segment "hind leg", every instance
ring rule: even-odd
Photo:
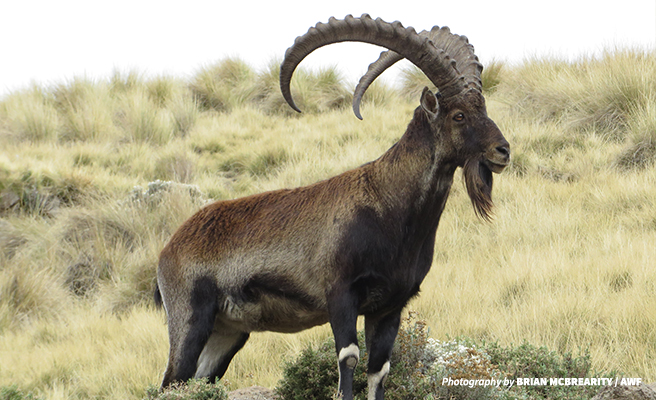
[[[330,300],[329,306],[330,322],[333,332],[338,360],[339,379],[338,388],[338,392],[342,399],[347,400],[353,400],[353,386],[354,370],[359,360],[359,350],[357,336],[357,295],[349,291],[336,292],[336,293]]]
[[[163,291],[162,296],[167,313],[170,345],[169,361],[162,383],[163,388],[176,381],[185,381],[191,378],[196,374],[199,358],[213,332],[217,313],[216,300],[218,291],[214,282],[208,279],[201,278],[195,281],[189,297],[181,296],[175,292],[170,294]],[[167,287],[160,284],[160,289]]]
[[[400,323],[400,311],[396,311],[381,317],[365,316],[365,324],[366,344],[369,355],[368,370],[368,400],[384,400],[384,384],[390,369],[390,360],[394,343],[396,338]]]
[[[249,337],[249,333],[222,329],[217,321],[215,328],[203,349],[198,360],[198,366],[194,378],[208,377],[212,382],[217,381],[223,377],[231,361],[236,354],[244,345]]]
[[[199,358],[205,346],[212,334],[215,318],[214,307],[202,307],[194,310],[171,310],[173,317],[169,316],[169,339],[170,343],[169,362],[162,383],[163,388],[174,382],[181,381],[185,381],[193,377],[196,372]]]

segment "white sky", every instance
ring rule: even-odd
[[[166,0],[54,0],[3,0],[0,4],[0,99],[11,91],[29,86],[31,82],[42,84],[63,83],[78,75],[96,79],[109,78],[115,69],[123,71],[135,70],[150,76],[165,74],[185,78],[191,76],[203,66],[229,56],[238,56],[256,68],[261,68],[276,57],[282,57],[295,38],[320,21],[326,22],[330,16],[341,18],[348,14],[358,16],[365,12],[388,21],[397,20],[420,31],[436,25],[450,27],[453,32],[468,36],[482,62],[498,59],[516,63],[532,56],[554,55],[560,57],[574,57],[599,53],[602,49],[620,45],[654,49],[656,45],[656,0],[589,1],[569,0],[530,1],[524,0],[300,0],[189,0],[174,2]],[[302,65],[308,67],[336,65],[354,83],[370,63],[376,59],[381,49],[370,45],[348,43],[329,46],[315,51]],[[393,79],[394,71],[383,76]]]

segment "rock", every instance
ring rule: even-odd
[[[274,391],[270,389],[264,387],[258,386],[251,386],[253,387],[236,390],[229,393],[229,400],[276,400],[277,398]]]
[[[656,400],[656,392],[653,385],[641,384],[637,386],[608,386],[604,388],[593,397],[592,400]]]
[[[140,186],[135,186],[127,198],[127,199],[122,202],[128,201],[136,203],[144,203],[148,205],[159,205],[165,196],[174,191],[187,194],[193,202],[199,203],[199,205],[203,205],[209,202],[200,190],[198,186],[170,181],[165,181],[155,180],[157,181],[149,182],[146,190]]]

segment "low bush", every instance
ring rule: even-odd
[[[543,346],[539,347],[526,343],[518,346],[502,347],[497,342],[483,345],[490,357],[491,362],[497,365],[499,369],[504,371],[508,379],[515,381],[518,378],[609,378],[615,374],[593,371],[589,352],[585,351],[577,357],[567,352],[561,353],[550,350]],[[527,399],[590,399],[600,390],[600,386],[572,386],[531,385],[520,388],[515,386],[516,391],[525,394]]]
[[[424,321],[416,318],[416,314],[412,313],[404,320],[396,340],[391,361],[391,369],[385,384],[385,399],[452,399],[495,398],[497,390],[493,388],[482,388],[467,392],[465,388],[457,386],[442,386],[442,377],[477,379],[490,378],[499,374],[495,367],[484,353],[474,348],[467,348],[455,341],[441,343],[428,337],[428,327]],[[335,396],[339,378],[336,363],[334,340],[329,338],[316,349],[309,347],[302,351],[297,359],[286,363],[283,377],[276,390],[281,400],[320,399],[330,399]],[[355,370],[353,388],[356,399],[366,399],[367,393],[367,356],[361,348],[359,362]],[[359,342],[364,344],[364,332],[359,332]]]
[[[176,384],[160,392],[157,387],[150,387],[147,391],[147,396],[145,400],[228,400],[228,395],[224,386],[219,383],[215,384],[211,384],[205,379],[193,379],[185,383]]]
[[[519,346],[502,347],[497,343],[480,343],[464,338],[447,341],[441,341],[429,338],[427,324],[412,313],[404,321],[396,340],[391,362],[391,370],[385,384],[386,399],[447,399],[451,400],[492,399],[500,400],[523,399],[589,399],[599,390],[600,386],[552,386],[508,385],[520,378],[563,378],[610,377],[610,374],[596,373],[591,370],[590,354],[586,353],[576,357],[568,353],[560,353],[526,343]],[[308,347],[294,360],[285,363],[283,378],[276,389],[281,400],[326,399],[335,398],[339,379],[333,339],[328,339],[316,348]],[[359,362],[355,369],[353,389],[356,399],[365,399],[367,387],[367,355],[361,349]],[[487,380],[501,383],[484,385],[478,384]],[[359,342],[364,343],[364,332],[359,333]]]

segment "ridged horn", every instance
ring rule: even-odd
[[[378,76],[382,74],[385,70],[404,58],[402,55],[390,50],[388,50],[381,53],[377,61],[369,65],[368,70],[360,79],[354,92],[352,105],[354,114],[361,120],[363,119],[360,113],[360,105],[362,97],[368,88]]]
[[[368,14],[364,14],[358,19],[349,14],[342,21],[331,17],[328,23],[319,23],[304,35],[297,37],[294,44],[287,51],[280,70],[280,85],[283,96],[289,105],[295,110],[301,112],[294,102],[291,94],[290,83],[294,71],[303,59],[313,51],[325,45],[348,41],[368,43],[380,46],[392,50],[413,63],[431,80],[444,96],[452,96],[460,93],[467,88],[467,83],[456,68],[456,62],[442,49],[436,47],[429,37],[420,35],[411,27],[406,28],[399,22],[387,23],[379,18],[374,21]]]
[[[422,31],[417,35],[428,37],[436,47],[445,51],[456,63],[456,70],[465,78],[465,88],[472,88],[482,91],[482,86],[480,77],[483,67],[474,53],[474,49],[466,37],[457,35],[451,33],[449,27],[441,27],[435,26],[429,31]],[[382,53],[376,61],[369,65],[368,71],[361,77],[357,86],[354,92],[353,103],[353,110],[356,116],[361,120],[360,109],[360,103],[364,94],[373,81],[386,70],[405,57],[393,51],[389,50]]]

